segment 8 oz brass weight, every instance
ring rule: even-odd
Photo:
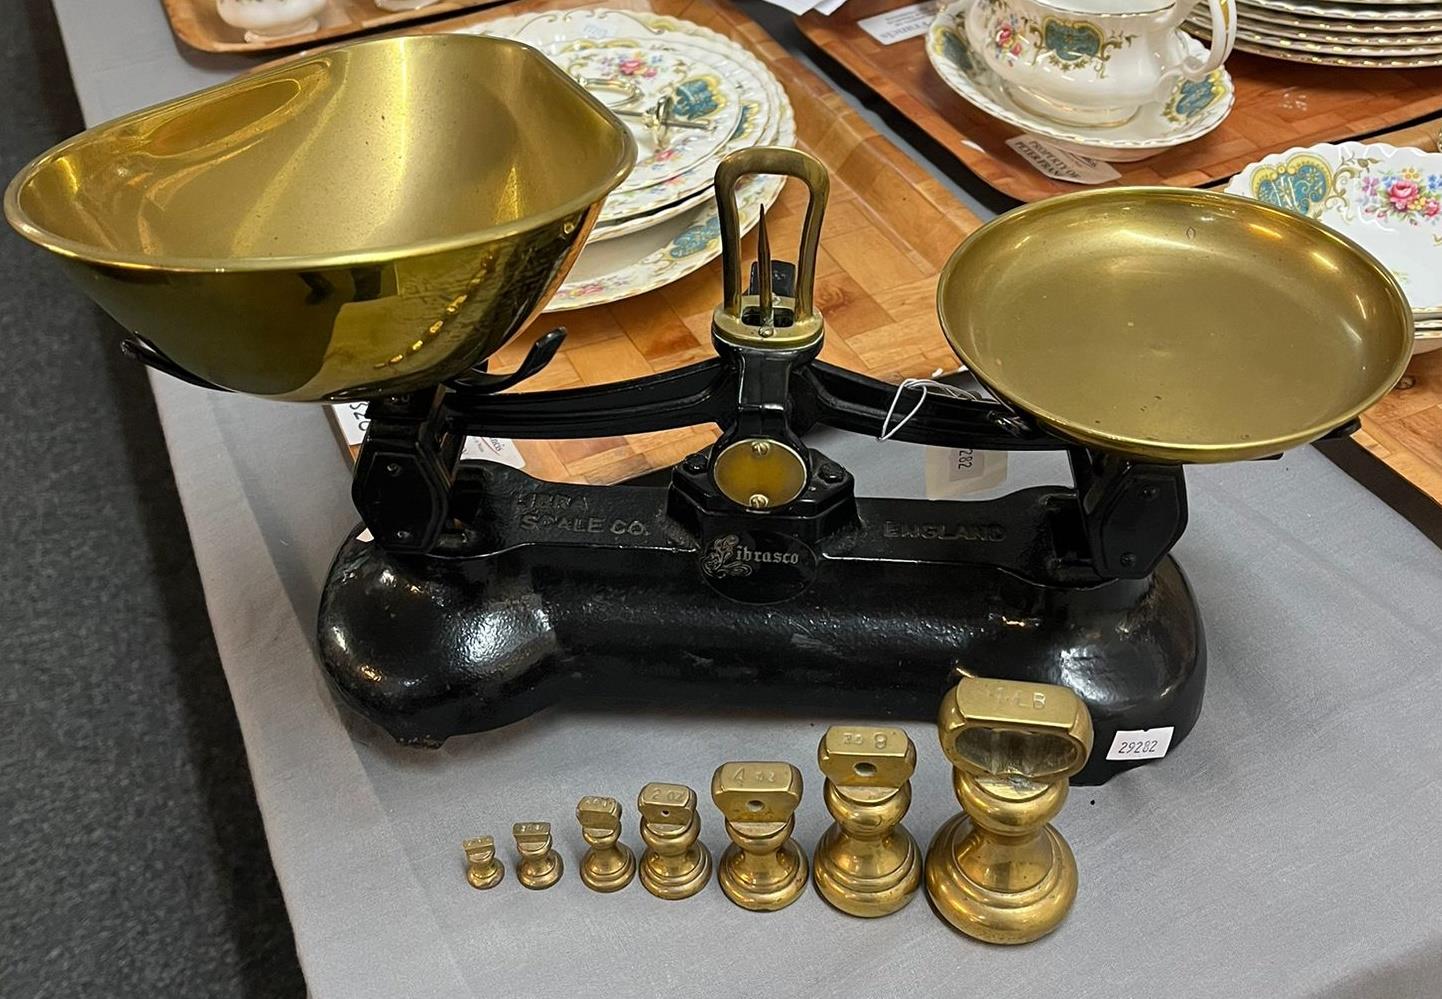
[[[824,801],[835,820],[818,841],[813,862],[817,890],[830,904],[844,912],[861,917],[878,917],[898,911],[912,900],[922,880],[922,863],[917,843],[901,822],[911,803],[910,779],[916,766],[916,747],[902,729],[861,726],[833,726],[825,733],[818,748],[818,764],[825,776]]]

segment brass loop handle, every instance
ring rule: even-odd
[[[715,182],[723,254],[724,310],[739,319],[742,309],[741,237],[739,213],[734,190],[744,177],[754,175],[772,175],[796,178],[808,186],[809,197],[797,259],[794,317],[797,323],[813,318],[813,286],[822,224],[830,187],[828,170],[814,157],[794,148],[775,146],[757,146],[737,151],[725,157],[717,167]]]

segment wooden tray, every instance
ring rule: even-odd
[[[930,374],[939,367],[954,369],[958,362],[938,329],[934,300],[937,273],[953,249],[981,222],[907,156],[868,126],[833,90],[779,47],[766,31],[734,7],[705,0],[606,0],[605,6],[652,11],[696,22],[741,42],[771,68],[786,89],[796,112],[799,143],[830,167],[832,184],[818,262],[816,300],[829,328],[823,358],[851,369],[893,379]],[[720,260],[669,286],[619,303],[542,317],[492,358],[492,371],[513,370],[537,335],[560,324],[570,332],[558,356],[523,388],[529,391],[606,383],[654,373],[715,356],[710,341],[710,317],[721,296]],[[652,434],[565,441],[518,441],[529,474],[551,479],[609,484],[672,464],[716,438],[713,428],[700,427]],[[767,218],[773,252],[781,259],[793,259],[806,199],[804,187],[791,182]],[[522,1],[506,8],[507,13],[597,5],[570,0]],[[420,30],[447,30],[495,15],[469,15]],[[747,253],[754,253],[754,236],[746,238]]]
[[[1121,175],[1114,183],[1201,186],[1220,181],[1267,154],[1298,145],[1366,137],[1442,111],[1442,69],[1392,71],[1319,67],[1236,53],[1225,64],[1235,82],[1237,98],[1233,111],[1216,130],[1200,139],[1139,162],[1112,164]],[[830,18],[812,11],[797,20],[803,34],[955,156],[985,182],[1012,198],[1027,202],[1080,188],[1045,177],[1004,143],[1020,131],[983,113],[951,90],[929,64],[923,36],[883,46],[856,24],[858,20],[906,5],[906,0],[850,0]]]
[[[269,41],[252,43],[244,41],[244,30],[225,23],[217,13],[215,0],[161,0],[175,36],[191,47],[206,52],[264,52],[317,43],[380,28],[492,5],[501,0],[442,0],[415,11],[389,12],[377,7],[372,0],[329,0],[328,7],[318,16],[322,26],[316,32]]]

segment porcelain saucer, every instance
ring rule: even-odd
[[[972,0],[957,0],[939,13],[928,31],[927,50],[931,63],[944,80],[959,95],[988,114],[1026,132],[1039,136],[1066,150],[1095,159],[1119,162],[1140,160],[1201,137],[1216,128],[1230,111],[1236,96],[1230,76],[1220,68],[1202,80],[1181,82],[1168,100],[1145,105],[1132,120],[1116,127],[1091,127],[1058,123],[1019,108],[1008,96],[1001,80],[972,52],[964,30],[965,13]],[[1187,35],[1188,49],[1201,58],[1206,48]]]

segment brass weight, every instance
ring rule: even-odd
[[[916,841],[901,822],[912,800],[910,780],[916,766],[916,748],[902,729],[864,726],[831,726],[818,746],[818,764],[826,778],[824,792],[825,804],[835,820],[818,841],[813,860],[817,890],[834,908],[859,917],[885,916],[904,907],[914,898],[922,880],[923,864]]]
[[[807,859],[792,836],[795,824],[794,813],[802,797],[802,775],[795,766],[782,762],[729,762],[716,769],[712,783],[712,798],[725,818],[725,830],[732,841],[718,863],[717,879],[728,898],[741,907],[756,911],[775,911],[790,905],[804,892],[808,879]]]
[[[640,832],[646,847],[639,864],[640,881],[650,893],[662,899],[675,900],[687,898],[702,890],[710,879],[712,864],[710,852],[699,839],[700,821],[695,791],[683,785],[653,782],[646,785],[638,795],[638,809],[641,815]]]
[[[1030,942],[1054,930],[1069,912],[1077,891],[1077,865],[1068,844],[1049,823],[1061,810],[1067,798],[1069,776],[1081,769],[1091,750],[1093,731],[1086,705],[1069,689],[1052,685],[967,677],[944,698],[939,714],[938,731],[942,749],[954,766],[954,788],[963,812],[942,826],[931,843],[926,862],[927,890],[936,911],[959,931],[986,942],[1012,944]]]

